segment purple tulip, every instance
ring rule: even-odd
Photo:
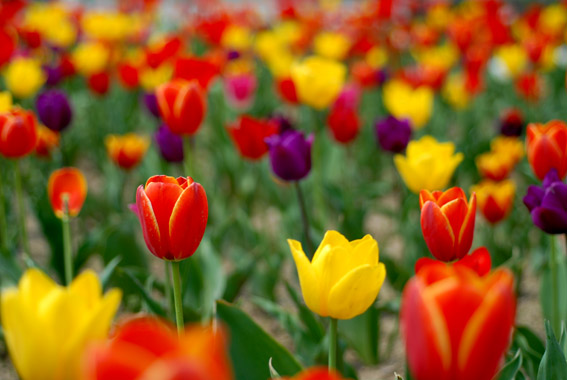
[[[269,148],[269,153],[272,169],[277,176],[286,181],[297,181],[307,176],[311,168],[311,149],[314,137],[310,134],[306,139],[301,131],[287,130],[280,134],[276,134],[269,137],[265,140]]]
[[[155,117],[159,119],[161,116],[159,110],[157,99],[156,95],[153,93],[145,93],[143,96],[143,102],[148,111]]]
[[[278,128],[280,134],[288,130],[293,130],[293,126],[290,120],[285,116],[281,114],[274,114],[269,118],[273,121],[279,126],[279,130]]]
[[[155,134],[155,139],[159,148],[159,150],[162,156],[166,161],[174,163],[182,162],[184,158],[183,147],[183,141],[181,137],[171,132],[169,128],[166,124],[162,124],[158,129]]]
[[[402,152],[406,147],[411,139],[412,131],[409,119],[398,119],[392,116],[389,116],[381,121],[376,122],[375,129],[378,143],[383,150],[395,153]]]
[[[53,87],[60,83],[60,82],[63,78],[63,75],[61,71],[60,67],[56,66],[57,67],[52,67],[45,65],[43,68],[46,75],[46,86],[49,87]]]
[[[59,132],[68,127],[72,119],[72,110],[66,95],[63,91],[52,89],[53,90],[48,90],[39,95],[36,101],[36,107],[39,118],[43,124],[51,130]]]
[[[524,122],[523,117],[520,111],[516,109],[508,109],[503,115],[500,121],[500,133],[505,136],[517,137],[521,136],[524,129]]]
[[[567,185],[560,180],[555,169],[551,169],[545,178],[541,187],[529,185],[526,196],[522,200],[530,212],[534,224],[545,232],[551,234],[562,234],[567,233]]]

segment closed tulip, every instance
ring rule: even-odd
[[[334,103],[330,111],[327,119],[327,123],[334,139],[341,143],[346,144],[354,140],[358,134],[361,124],[358,114],[358,106],[360,95],[360,90],[356,87],[351,85],[349,86],[345,86],[337,99]]]
[[[89,89],[95,94],[100,96],[104,96],[108,92],[110,84],[110,75],[106,72],[99,72],[101,73],[96,73],[88,77],[87,82]]]
[[[9,158],[20,158],[30,153],[35,149],[37,141],[37,122],[33,112],[14,107],[11,111],[0,114],[0,154]]]
[[[514,324],[516,305],[513,275],[506,269],[499,269],[482,276],[474,270],[462,265],[440,265],[434,262],[433,265],[423,265],[403,290],[400,318],[408,365],[412,378],[416,380],[489,380],[493,379],[503,361],[504,356],[509,346]]]
[[[36,94],[37,92],[46,81],[46,77],[39,62],[35,59],[23,57],[19,57],[13,59],[8,65],[4,73],[4,78],[6,87],[16,98],[28,98]]]
[[[556,169],[551,169],[546,176],[541,187],[530,185],[526,195],[522,200],[531,214],[533,223],[539,228],[545,232],[551,234],[563,234],[567,233],[567,185],[559,177]]]
[[[257,119],[244,115],[239,118],[238,122],[228,128],[229,134],[236,146],[239,152],[242,156],[251,160],[257,160],[263,157],[268,151],[268,146],[265,141],[265,139],[277,133],[278,133],[278,126],[274,121]]]
[[[291,71],[291,77],[294,83],[300,102],[319,110],[327,108],[338,96],[343,86],[346,74],[346,67],[340,62],[316,56],[312,56],[305,59],[300,63],[292,64]]]
[[[83,174],[79,169],[71,167],[55,170],[50,176],[48,182],[48,197],[55,213],[60,219],[64,214],[64,202],[63,197],[68,196],[68,210],[69,216],[73,217],[77,215],[80,211],[86,198],[87,190],[87,183]]]
[[[117,289],[112,289],[103,295],[101,285],[95,273],[89,270],[82,273],[66,288],[58,285],[38,269],[33,268],[27,270],[21,278],[18,287],[4,290],[1,299],[2,326],[9,353],[21,380],[72,380],[80,378],[80,367],[81,359],[86,347],[94,341],[106,338],[113,318],[120,304],[121,292]]]
[[[492,224],[496,224],[506,218],[509,214],[513,206],[515,193],[515,185],[513,181],[509,180],[498,182],[489,181],[486,180],[472,187],[471,191],[477,194],[478,206],[482,214],[487,221]]]
[[[183,162],[184,157],[183,146],[183,142],[182,138],[178,135],[174,134],[165,124],[159,125],[159,127],[154,136],[159,149],[160,154],[165,160],[169,162],[176,163]]]
[[[42,123],[51,130],[59,132],[68,127],[72,119],[72,111],[67,97],[63,91],[57,90],[48,90],[39,95],[36,101],[36,105],[38,116]]]
[[[441,143],[431,136],[426,135],[419,140],[412,141],[408,144],[405,156],[399,154],[394,157],[394,163],[405,183],[412,192],[418,193],[423,189],[431,191],[446,188],[453,173],[464,157],[462,153],[455,153],[455,146],[452,142]]]
[[[303,250],[300,242],[293,240],[288,241],[297,269],[304,300],[309,309],[320,316],[341,319],[350,319],[365,312],[374,302],[385,279],[386,271],[384,264],[379,262],[378,243],[368,234],[362,239],[349,242],[344,236],[335,231],[328,230],[310,262]]]
[[[139,164],[144,156],[149,146],[150,141],[147,137],[138,135],[134,133],[130,133],[123,135],[110,135],[106,137],[105,142],[108,155],[115,164],[124,169],[129,170],[133,168]]]
[[[399,153],[405,150],[411,138],[412,132],[411,125],[409,119],[398,119],[393,116],[389,116],[375,123],[375,130],[378,144],[383,150],[394,153]]]
[[[269,153],[272,170],[278,177],[286,181],[297,181],[307,176],[311,169],[311,149],[314,137],[311,135],[305,138],[302,132],[294,130],[287,130],[279,134],[275,134],[269,137],[265,140],[269,148]]]
[[[512,108],[504,112],[500,120],[500,131],[501,135],[512,137],[517,137],[521,136],[523,131],[525,127],[524,119],[522,113],[518,109]]]
[[[430,88],[422,86],[414,89],[408,84],[399,80],[393,80],[384,85],[383,94],[383,101],[385,106],[389,113],[399,119],[407,118],[411,120],[413,129],[421,129],[429,120],[432,114],[434,97],[433,91]]]
[[[432,255],[442,261],[452,261],[464,257],[470,250],[473,238],[476,208],[476,196],[473,192],[468,202],[464,191],[460,188],[454,187],[444,192],[440,191],[429,192],[427,189],[420,192],[421,223],[422,232],[427,245]]]
[[[198,326],[187,327],[180,338],[174,328],[166,323],[154,318],[141,316],[128,319],[118,325],[112,338],[108,342],[95,345],[86,353],[84,363],[82,380],[172,380],[181,379],[204,380],[229,380],[233,379],[232,371],[226,348],[227,344],[226,334],[221,330],[214,330],[210,327]]]
[[[567,125],[563,122],[556,119],[545,124],[533,123],[528,126],[526,143],[528,160],[536,177],[542,180],[551,169],[555,168],[560,179],[563,179],[567,173]]]
[[[196,133],[202,122],[206,113],[206,99],[202,89],[196,80],[188,81],[176,80],[159,86],[156,90],[156,94],[160,113],[164,121],[173,133],[181,135],[192,135]]]
[[[514,168],[516,163],[511,158],[509,155],[490,151],[479,155],[475,160],[477,168],[482,177],[495,181],[501,181],[508,177]]]
[[[233,74],[229,75],[224,78],[224,88],[227,100],[230,106],[237,110],[244,110],[249,108],[252,106],[257,86],[257,81],[255,75],[251,73],[242,73],[240,74]]]
[[[138,186],[136,197],[136,206],[144,237],[147,247],[156,257],[167,260],[178,261],[193,255],[199,245],[204,234],[208,216],[208,205],[205,191],[202,186],[190,177],[177,179],[167,176],[162,175],[150,177],[144,186]]]
[[[292,104],[298,104],[298,98],[296,89],[295,85],[293,81],[290,77],[285,77],[283,78],[277,79],[276,86],[277,91],[281,98],[286,102]]]

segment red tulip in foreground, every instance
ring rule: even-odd
[[[461,188],[455,187],[444,192],[438,191],[431,192],[424,190],[420,191],[421,226],[425,241],[433,256],[442,261],[451,261],[462,258],[469,252],[472,244],[474,230],[476,207],[476,197],[474,192],[468,202],[464,192]]]
[[[431,261],[421,263],[416,274],[405,287],[402,298],[401,321],[409,369],[414,380],[492,380],[509,345],[514,323],[516,304],[513,285],[513,275],[506,269],[498,269],[483,276],[469,265],[454,265]]]
[[[181,177],[176,179],[169,176],[160,175],[149,178],[144,187],[139,185],[136,196],[136,202],[137,212],[142,228],[145,241],[148,248],[156,257],[167,260],[178,261],[190,257],[195,252],[203,237],[208,217],[208,205],[205,191],[202,186],[190,177],[185,178]]]

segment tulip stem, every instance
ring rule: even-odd
[[[63,229],[64,267],[66,285],[68,285],[72,282],[73,276],[73,262],[72,258],[71,237],[70,229],[69,206],[69,195],[66,193],[62,195],[63,205],[62,227]]]
[[[0,172],[0,248],[4,256],[9,257],[8,244],[7,245],[8,240],[7,227],[5,212],[4,205],[4,201],[5,199],[2,186],[2,176]]]
[[[337,360],[337,319],[333,318],[330,318],[329,335],[329,355],[328,368],[331,370],[336,370],[337,366],[336,364]]]
[[[25,204],[23,196],[21,173],[19,160],[15,160],[15,187],[18,206],[19,212],[19,220],[20,238],[24,253],[24,260],[29,263],[31,263],[31,252],[28,239],[26,225],[26,215]]]
[[[193,166],[192,153],[194,145],[194,140],[193,136],[189,136],[184,139],[184,165],[185,175],[191,177],[195,176],[193,169],[194,169]]]
[[[173,291],[175,304],[176,326],[177,324],[178,335],[182,334],[184,326],[183,309],[182,301],[181,288],[181,284],[180,271],[179,267],[180,265],[178,261],[171,262],[173,278]]]
[[[557,268],[556,246],[555,241],[555,236],[550,234],[551,242],[551,252],[550,263],[552,295],[552,325],[555,332],[558,336],[560,332],[560,328],[561,320],[559,310],[559,288]]]
[[[164,260],[165,280],[165,297],[167,298],[169,306],[168,315],[173,321],[175,308],[174,301],[172,295],[172,284],[171,275],[172,277],[171,265],[169,261]]]
[[[308,251],[308,257],[311,259],[314,255],[312,243],[309,230],[309,222],[306,207],[305,201],[298,180],[294,183],[297,195],[300,208],[301,215],[305,238],[306,243]]]

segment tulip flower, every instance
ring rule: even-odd
[[[453,173],[464,157],[462,153],[455,153],[455,146],[452,142],[441,143],[431,136],[427,135],[418,140],[409,142],[405,156],[399,154],[394,156],[394,162],[402,178],[410,190],[415,193],[419,193],[423,189],[431,191],[445,188],[448,184]]]
[[[279,134],[275,134],[269,137],[265,141],[269,148],[269,153],[272,170],[277,176],[285,181],[297,181],[308,175],[311,169],[311,149],[314,137],[310,134],[306,139],[301,132],[293,130],[288,130]]]
[[[8,65],[3,74],[6,87],[16,98],[28,98],[34,95],[41,87],[45,83],[46,77],[39,62],[35,59],[23,57],[16,57]]]
[[[37,143],[35,150],[36,154],[40,157],[49,158],[52,150],[56,148],[59,145],[60,137],[59,133],[53,131],[45,126],[39,125],[37,131],[38,138]]]
[[[526,195],[522,200],[531,214],[533,223],[540,229],[549,234],[562,234],[567,233],[567,184],[563,183],[559,177],[555,169],[551,169],[546,176],[541,187],[530,185]]]
[[[567,125],[563,122],[556,119],[545,124],[533,123],[528,125],[526,143],[528,160],[536,177],[542,180],[551,169],[555,168],[560,179],[563,179],[567,173]]]
[[[508,177],[511,172],[514,168],[516,163],[514,161],[508,154],[504,153],[491,152],[480,154],[476,159],[476,165],[481,176],[494,181],[500,181]]]
[[[184,157],[183,146],[183,142],[182,138],[178,135],[174,134],[166,124],[161,124],[154,136],[155,139],[162,157],[167,161],[172,163],[176,163],[183,162]]]
[[[394,153],[399,153],[405,150],[411,138],[412,132],[411,125],[409,119],[398,119],[393,116],[388,116],[388,117],[375,123],[375,130],[378,144],[383,150]]]
[[[466,80],[463,74],[453,74],[448,77],[444,84],[442,94],[445,99],[454,109],[458,110],[462,110],[467,108],[471,101],[471,95],[466,87]]]
[[[304,300],[309,309],[320,316],[341,319],[350,319],[365,312],[374,302],[385,279],[386,271],[384,264],[379,262],[378,243],[368,234],[362,239],[349,242],[344,236],[335,231],[328,230],[310,262],[303,250],[300,242],[289,239],[288,243],[296,265]]]
[[[56,170],[50,176],[48,182],[48,196],[53,210],[59,218],[63,217],[64,211],[63,197],[65,194],[68,198],[68,214],[72,217],[76,216],[80,211],[86,198],[87,190],[87,183],[83,174],[79,169],[70,167]]]
[[[130,133],[123,135],[110,135],[106,137],[105,142],[108,154],[111,159],[115,164],[124,169],[129,170],[138,165],[144,156],[150,144],[149,138],[132,133]]]
[[[327,119],[327,123],[335,140],[341,143],[346,144],[355,139],[358,134],[361,124],[357,112],[360,95],[360,91],[357,87],[350,85],[346,85],[343,89],[337,99],[334,103],[330,111]]]
[[[145,93],[143,96],[143,103],[148,111],[156,118],[158,119],[161,117],[158,104],[156,95],[153,93]]]
[[[383,94],[384,105],[391,115],[399,119],[407,118],[411,120],[413,129],[419,129],[425,126],[432,114],[434,95],[431,89],[427,87],[421,87],[414,89],[409,85],[404,82],[397,80],[393,80],[384,85]]]
[[[343,64],[336,61],[323,58],[316,56],[312,56],[305,59],[300,63],[292,64],[291,71],[291,77],[295,86],[299,100],[303,103],[318,110],[326,109],[337,97],[342,89],[346,74],[346,68]]]
[[[510,343],[515,319],[516,303],[514,292],[514,276],[506,269],[498,269],[482,276],[464,265],[452,265],[433,263],[429,265],[423,265],[407,284],[403,292],[400,316],[401,328],[405,345],[407,361],[411,377],[416,380],[492,380],[499,369]]]
[[[501,135],[505,136],[514,137],[518,137],[522,135],[523,130],[525,126],[524,121],[522,114],[518,109],[512,108],[513,109],[506,110],[502,116],[500,122],[500,131]]]
[[[238,110],[244,110],[250,108],[252,105],[257,85],[257,81],[255,75],[251,73],[245,73],[241,74],[231,74],[224,78],[224,88],[227,100],[230,106]]]
[[[0,114],[0,154],[9,158],[20,158],[30,153],[35,149],[37,141],[37,122],[33,112],[24,110],[19,108],[12,108],[11,111]]]
[[[344,34],[333,32],[320,32],[314,39],[313,44],[314,52],[322,57],[339,61],[343,60],[348,53],[352,43],[349,40]]]
[[[3,291],[0,305],[3,331],[10,356],[19,375],[22,380],[63,380],[80,378],[80,366],[85,348],[94,341],[104,339],[107,335],[113,318],[120,304],[121,290],[113,289],[102,295],[102,287],[95,273],[89,270],[83,272],[67,287],[60,286],[39,270],[33,268],[27,270],[20,279],[18,288],[10,288]]]
[[[473,192],[468,202],[464,191],[460,188],[454,187],[444,192],[423,190],[420,193],[421,225],[423,236],[432,255],[442,261],[451,261],[462,258],[469,252],[473,239],[476,208],[476,196]]]
[[[98,73],[102,72],[106,69],[110,56],[109,49],[101,43],[97,42],[81,43],[73,52],[72,55],[71,62],[77,71],[85,76],[89,76]]]
[[[173,133],[181,135],[192,135],[196,133],[203,120],[206,113],[206,100],[202,89],[196,81],[192,81],[188,82],[180,80],[176,80],[162,85],[157,88],[156,93],[159,109],[164,121]]]
[[[72,118],[72,111],[67,97],[63,91],[57,90],[48,90],[39,95],[36,101],[36,105],[38,116],[42,123],[47,127],[54,131],[60,132],[70,125]]]
[[[286,78],[277,79],[276,86],[277,91],[281,98],[288,103],[293,104],[298,104],[298,97],[294,82],[290,77],[284,77]]]
[[[519,163],[524,156],[524,145],[522,141],[514,137],[498,136],[491,141],[491,151],[501,155],[505,155],[515,164]]]
[[[206,90],[215,77],[219,74],[219,65],[211,59],[207,57],[180,57],[176,59],[174,69],[173,78],[190,82],[196,80],[202,89]]]
[[[88,77],[87,83],[91,91],[95,94],[101,96],[105,95],[108,92],[110,84],[110,78],[108,72],[101,72],[93,74]]]
[[[478,202],[478,206],[482,214],[487,221],[492,224],[496,224],[506,218],[509,214],[513,206],[516,186],[512,180],[505,180],[500,182],[496,182],[485,180],[471,188],[471,192],[474,192],[477,196]]]
[[[229,134],[236,146],[239,152],[242,156],[251,160],[260,160],[268,151],[268,146],[264,140],[269,137],[278,133],[278,126],[275,122],[268,120],[255,119],[249,116],[244,115],[239,118],[238,122],[228,128]]]
[[[166,323],[154,318],[141,316],[129,318],[118,325],[111,339],[107,343],[94,345],[86,352],[83,369],[83,380],[108,380],[112,379],[129,380],[168,380],[183,379],[206,380],[233,380],[233,374],[227,352],[227,341],[226,334],[221,330],[214,330],[210,327],[200,326],[187,327],[179,339],[172,327]]]
[[[3,113],[7,112],[11,110],[13,105],[12,96],[10,92],[6,91],[0,91],[0,114]]]

